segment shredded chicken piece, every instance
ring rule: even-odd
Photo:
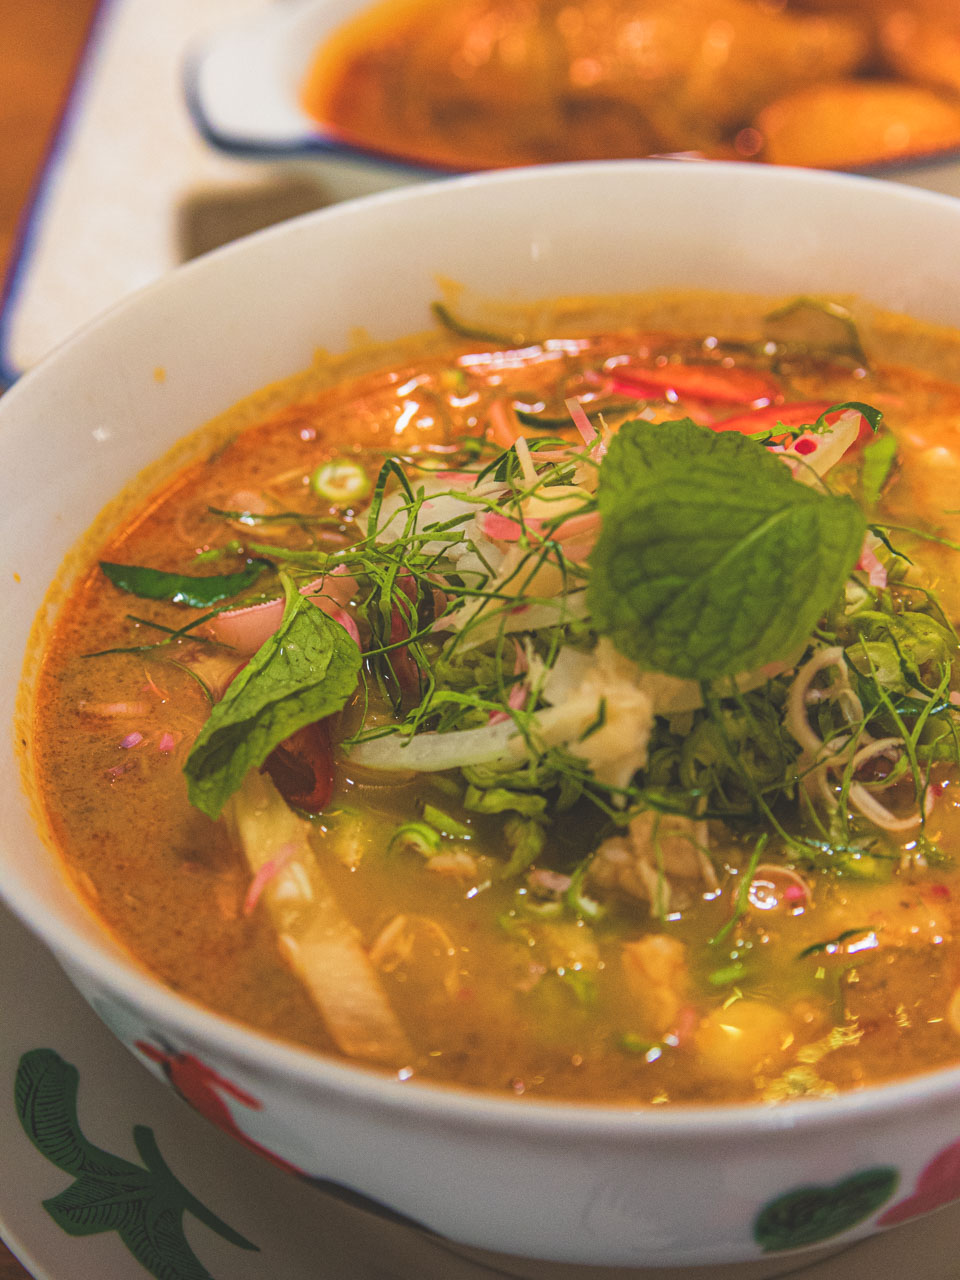
[[[553,921],[533,928],[539,945],[544,950],[549,968],[589,972],[595,972],[599,964],[600,956],[594,933],[589,926],[579,921]]]
[[[425,865],[425,869],[439,875],[462,879],[470,879],[476,877],[478,873],[478,868],[476,860],[472,855],[463,850],[453,850],[449,852],[438,854],[428,859]]]
[[[457,948],[447,931],[436,921],[429,917],[416,914],[397,913],[380,931],[369,950],[369,960],[380,972],[392,974],[399,969],[417,968],[421,978],[427,969],[449,998],[455,997],[462,987],[457,962]]]
[[[646,765],[648,744],[653,725],[653,704],[648,694],[639,687],[637,666],[618,652],[609,640],[601,638],[591,655],[564,648],[543,682],[543,696],[552,706],[540,715],[544,723],[576,719],[589,722],[581,737],[570,732],[567,742],[568,751],[586,760],[597,779],[614,787],[626,787],[635,773]]]
[[[626,836],[612,837],[601,844],[591,866],[591,879],[599,887],[620,891],[650,904],[660,913],[684,904],[704,888],[717,888],[717,877],[708,855],[709,841],[707,823],[703,820],[648,811],[631,820]]]
[[[664,934],[652,934],[623,944],[621,961],[627,986],[636,1003],[636,1011],[642,1022],[642,1032],[654,1038],[661,1038],[675,1026],[682,1009],[688,1001],[690,981],[686,946],[678,940]]]
[[[358,867],[370,846],[371,838],[370,833],[362,819],[350,816],[344,820],[335,823],[325,832],[311,832],[312,841],[319,852],[320,847],[329,852],[344,866],[353,871]]]
[[[527,884],[529,888],[544,898],[558,901],[569,889],[572,883],[572,878],[568,875],[560,873],[548,868],[536,868],[527,874]]]

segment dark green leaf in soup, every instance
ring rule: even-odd
[[[286,582],[286,605],[279,630],[264,643],[230,685],[223,699],[215,706],[195,742],[185,766],[190,801],[211,817],[218,817],[227,799],[240,785],[248,769],[260,767],[277,745],[301,728],[341,710],[356,688],[360,667],[360,650],[345,630]]]
[[[870,508],[876,504],[895,466],[897,454],[897,442],[894,436],[887,434],[878,436],[867,443],[864,448],[860,482],[860,489],[863,503]]]
[[[601,471],[598,495],[603,528],[590,559],[589,605],[596,627],[642,667],[692,679],[716,679],[788,658],[805,644],[820,615],[835,601],[858,557],[866,528],[863,515],[852,499],[832,495],[796,481],[785,464],[755,442],[734,433],[717,434],[686,420],[657,424],[637,421],[625,424],[612,442]]]
[[[861,365],[868,364],[857,329],[849,310],[836,302],[814,298],[800,297],[764,316],[764,337],[791,350],[804,350],[824,355],[847,357]]]
[[[250,587],[268,566],[265,561],[252,561],[244,569],[232,574],[198,576],[169,572],[145,566],[125,565],[101,561],[100,568],[113,585],[119,589],[144,599],[164,600],[197,608],[205,608],[231,598]]]

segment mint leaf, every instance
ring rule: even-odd
[[[17,1115],[27,1136],[40,1153],[75,1181],[56,1195],[42,1201],[43,1208],[63,1231],[76,1238],[113,1231],[148,1273],[160,1280],[213,1280],[188,1243],[183,1228],[183,1213],[189,1213],[224,1239],[245,1250],[258,1251],[257,1247],[211,1212],[183,1186],[163,1159],[151,1128],[135,1125],[132,1138],[144,1165],[139,1165],[89,1142],[79,1124],[77,1103],[79,1072],[50,1048],[29,1050],[20,1058],[13,1087]],[[175,1083],[184,1056],[170,1055],[165,1062]],[[212,1083],[199,1077],[210,1098],[217,1097]],[[194,1067],[192,1083],[197,1090],[198,1072]]]
[[[196,740],[184,767],[190,802],[213,818],[218,817],[227,799],[238,788],[249,769],[260,767],[274,748],[299,729],[341,709],[355,690],[360,669],[361,651],[345,630],[295,589],[285,578],[286,606],[280,628],[262,646],[233,681],[223,699],[216,704]]]
[[[143,566],[125,565],[108,562],[100,562],[101,569],[114,586],[137,597],[155,600],[165,600],[198,608],[205,608],[236,595],[251,585],[269,565],[264,561],[252,561],[242,570],[232,574],[199,576],[174,573]]]
[[[854,501],[822,492],[794,480],[788,468],[759,444],[736,433],[716,433],[685,420],[660,424],[635,421],[624,424],[612,442],[600,472],[598,498],[603,528],[590,558],[588,603],[596,630],[609,635],[619,650],[644,668],[704,681],[734,674],[790,656],[806,642],[819,617],[835,601],[859,555],[867,525]]]

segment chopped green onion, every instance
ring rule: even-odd
[[[503,830],[504,836],[511,851],[511,855],[502,873],[504,878],[509,878],[520,874],[529,868],[537,859],[543,851],[546,841],[544,827],[538,822],[521,818],[509,818],[505,824]]]
[[[430,784],[438,791],[457,802],[461,801],[463,793],[462,789],[452,777],[442,774],[432,774],[429,778]]]
[[[655,1051],[659,1057],[662,1047],[659,1042],[652,1041],[633,1032],[626,1032],[619,1038],[618,1047],[623,1051],[632,1055],[645,1056]]]
[[[474,834],[468,826],[433,805],[426,803],[423,809],[424,822],[444,835],[465,838],[469,838]]]
[[[314,470],[310,478],[310,487],[317,496],[334,504],[344,506],[360,501],[367,497],[372,489],[372,483],[365,469],[357,462],[347,459],[335,459],[322,464]]]
[[[464,801],[464,808],[478,813],[491,814],[513,811],[530,818],[544,818],[547,806],[546,798],[542,796],[514,791],[506,788],[496,787],[481,789],[471,784],[468,787]]]
[[[428,859],[441,850],[441,835],[436,829],[425,822],[410,822],[399,825],[391,837],[387,847],[389,851],[396,846],[414,851]]]
[[[714,986],[723,986],[734,983],[742,979],[746,973],[746,967],[742,962],[738,961],[714,971],[707,976],[707,981]]]
[[[557,971],[557,975],[568,987],[572,992],[578,1003],[586,1007],[590,1007],[596,1004],[597,998],[596,976],[592,973],[583,970],[563,968]]]
[[[514,914],[519,913],[534,919],[545,920],[556,919],[563,915],[564,905],[558,898],[543,899],[535,897],[526,889],[518,889],[515,895],[514,908]]]
[[[764,832],[757,841],[748,864],[742,873],[734,903],[733,913],[726,923],[709,939],[707,945],[715,946],[725,939],[732,930],[737,922],[747,910],[750,886],[762,852],[767,842],[768,834]]]
[[[564,902],[578,917],[592,921],[598,920],[604,915],[605,909],[594,899],[587,895],[584,889],[585,878],[592,858],[587,858],[576,868],[571,877],[571,883],[564,896]]]

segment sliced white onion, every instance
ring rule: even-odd
[[[501,610],[478,619],[460,642],[460,648],[466,652],[502,635],[538,630],[559,625],[587,616],[586,591],[580,590],[550,601],[518,606],[515,611],[505,612]],[[475,613],[468,616],[451,615],[443,620],[444,630],[458,631]]]
[[[526,741],[518,734],[514,721],[487,724],[479,728],[442,733],[428,732],[406,738],[396,733],[357,744],[349,750],[348,761],[368,767],[390,771],[401,770],[429,772],[494,762],[498,760],[522,760],[527,754]]]
[[[861,415],[857,410],[845,410],[829,430],[815,436],[817,447],[815,452],[808,454],[796,449],[797,440],[783,450],[781,456],[790,468],[796,480],[809,486],[819,487],[821,478],[840,460],[855,441],[860,431]],[[812,437],[799,437],[803,440]]]
[[[919,825],[923,817],[931,811],[934,797],[928,791],[925,799],[923,813],[917,811],[904,817],[898,817],[876,799],[862,783],[852,783],[847,792],[850,803],[865,817],[878,827],[888,831],[907,831]]]
[[[849,684],[843,647],[831,646],[820,650],[799,669],[788,691],[786,711],[784,722],[787,729],[808,756],[816,760],[825,747],[823,741],[810,726],[806,710],[808,693],[815,678],[820,672],[834,666],[841,672],[840,688]]]

